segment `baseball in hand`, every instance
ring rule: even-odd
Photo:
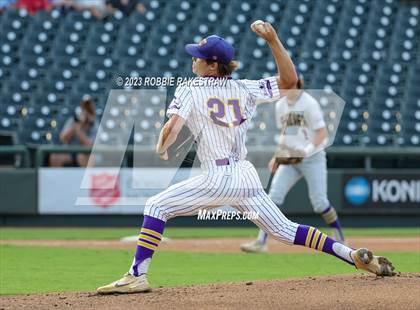
[[[264,25],[264,21],[261,20],[257,20],[253,22],[250,27],[252,27],[250,28],[254,31],[260,27],[262,28]]]

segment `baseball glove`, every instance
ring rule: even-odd
[[[290,147],[286,145],[280,145],[274,156],[275,156],[275,161],[277,165],[294,165],[299,163],[305,158],[305,154],[303,151]]]

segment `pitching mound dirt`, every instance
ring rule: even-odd
[[[264,281],[203,285],[158,288],[149,293],[143,294],[101,296],[92,293],[63,293],[15,296],[0,296],[1,310],[18,309],[44,310],[55,309],[159,309],[295,309],[420,309],[420,273],[398,275],[391,278],[382,278],[361,274],[345,276],[313,277],[299,279]]]

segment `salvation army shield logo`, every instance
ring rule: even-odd
[[[105,208],[109,207],[115,203],[120,197],[119,180],[118,175],[113,175],[106,173],[101,173],[103,174],[91,175],[91,179],[90,196],[93,202],[99,206]]]

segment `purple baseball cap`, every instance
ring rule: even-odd
[[[232,45],[223,38],[216,35],[212,35],[206,38],[205,38],[197,44],[187,44],[185,47],[186,52],[193,57],[209,60],[211,60],[225,64],[227,64],[233,59],[234,55],[234,49]]]

